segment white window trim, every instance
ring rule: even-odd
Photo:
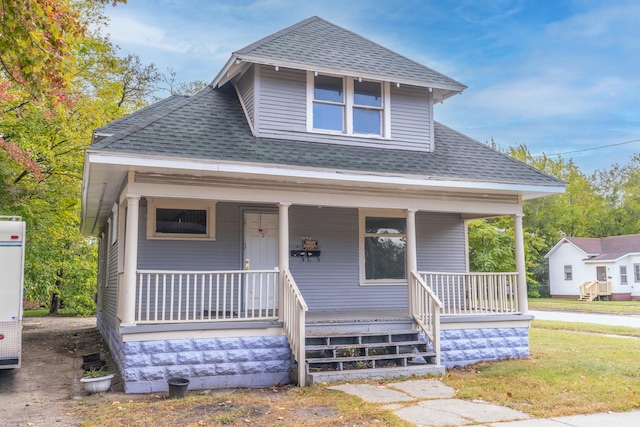
[[[573,269],[572,265],[564,265],[563,270],[563,274],[565,282],[566,281],[572,281],[573,279]],[[571,277],[570,278],[566,277],[568,276],[567,274],[568,272]],[[569,271],[567,271],[567,267],[569,267]]]
[[[119,213],[119,206],[116,202],[112,208],[112,213],[111,228],[109,232],[110,240],[111,245],[115,244],[118,240],[118,235],[119,219],[118,221]]]
[[[345,96],[344,104],[327,102],[327,104],[344,105],[345,110],[344,117],[345,122],[344,124],[345,132],[339,131],[323,129],[317,129],[313,127],[314,81],[315,73],[312,71],[307,71],[307,132],[312,133],[332,135],[342,135],[352,137],[375,139],[383,139],[387,140],[391,139],[390,87],[390,83],[367,79],[366,81],[376,82],[382,84],[382,134],[353,133],[354,83],[354,77],[322,73],[322,75],[341,78],[343,79],[344,92]]]
[[[392,279],[366,280],[365,259],[365,247],[364,243],[366,226],[366,217],[373,217],[401,218],[406,220],[406,213],[402,211],[374,209],[359,209],[359,264],[360,286],[407,286],[408,282],[408,279]],[[406,233],[403,237],[407,238]],[[402,237],[402,235],[397,236]]]
[[[637,269],[640,269],[640,264],[636,263],[634,263],[633,266],[634,282],[636,283],[640,283],[640,278],[638,277],[640,272],[637,271]]]
[[[620,280],[620,284],[623,285],[628,285],[629,281],[628,282],[628,277],[627,266],[625,265],[620,265],[619,268]],[[624,281],[622,280],[623,276],[625,280]],[[624,268],[624,274],[623,271],[622,271]]]
[[[147,239],[152,240],[215,240],[215,211],[216,201],[208,200],[178,199],[152,198],[147,196]],[[162,233],[156,232],[156,208],[173,209],[182,209],[207,210],[207,221],[206,228],[207,230],[205,234],[170,233]]]

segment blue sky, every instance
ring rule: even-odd
[[[483,143],[493,138],[502,147],[524,143],[534,155],[564,153],[563,158],[571,158],[585,173],[608,168],[614,163],[626,164],[632,155],[640,151],[640,139],[640,2],[633,0],[315,0],[128,0],[128,4],[105,8],[111,20],[107,32],[123,54],[136,53],[145,63],[154,62],[162,72],[171,66],[183,81],[202,80],[210,82],[233,52],[263,37],[316,14],[455,79],[469,87],[464,92],[436,106],[435,115],[437,120]]]

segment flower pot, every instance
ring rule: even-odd
[[[92,378],[93,377],[84,377],[79,380],[83,383],[86,391],[90,393],[100,393],[105,392],[109,390],[111,386],[111,381],[114,376],[113,374],[109,374],[104,376]]]
[[[180,398],[185,397],[187,390],[188,386],[190,382],[187,378],[171,378],[167,380],[169,388],[169,398]]]

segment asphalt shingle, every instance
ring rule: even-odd
[[[368,73],[387,77],[391,80],[401,78],[452,86],[462,91],[466,86],[438,72],[407,58],[357,34],[317,17],[311,17],[292,26],[266,37],[235,52],[238,56],[249,55],[253,57],[295,63],[360,73]]]
[[[560,186],[563,182],[499,152],[440,123],[435,123],[435,149],[433,153],[351,146],[277,139],[261,139],[253,136],[235,91],[229,88],[214,89],[208,87],[190,98],[172,99],[155,104],[137,114],[99,129],[101,133],[114,133],[89,147],[88,151],[110,151],[180,158],[192,158],[319,168],[323,169],[423,176],[430,179],[442,179],[499,182],[518,184]]]

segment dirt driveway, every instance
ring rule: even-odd
[[[23,332],[22,367],[18,369],[0,371],[0,425],[5,426],[48,427],[52,426],[61,427],[80,426],[80,420],[74,412],[76,405],[75,399],[88,395],[79,380],[82,375],[82,355],[101,351],[103,344],[96,327],[96,317],[88,318],[58,317],[43,317],[41,318],[25,318],[23,322]],[[115,381],[112,388],[115,392],[122,388],[120,381]]]

